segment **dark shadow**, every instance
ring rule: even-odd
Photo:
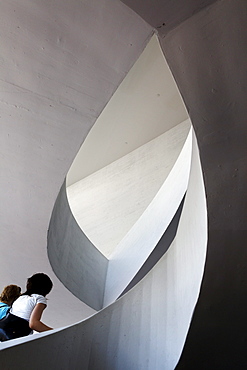
[[[146,261],[137,273],[129,284],[121,294],[118,298],[122,296],[135,286],[153,267],[166,252],[170,246],[176,235],[179,222],[184,202],[185,194],[179,206],[177,211],[169,225],[155,248]]]

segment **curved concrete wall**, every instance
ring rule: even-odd
[[[90,241],[81,230],[73,216],[67,198],[66,187],[64,183],[57,198],[50,222],[48,234],[48,254],[49,260],[54,271],[65,286],[77,297],[91,307],[97,310],[102,309],[107,270],[108,264],[108,260],[102,254]]]
[[[191,122],[186,120],[118,160],[71,186],[67,187],[68,200],[73,214],[79,225],[83,231],[91,241],[107,258],[111,259],[111,255],[117,246],[131,229],[145,211],[167,178],[173,167],[183,147],[191,126]]]
[[[154,266],[167,251],[174,239],[176,235],[181,214],[183,207],[185,196],[184,196],[177,211],[165,232],[162,236],[157,245],[148,258],[134,277],[128,285],[121,294],[120,297],[122,296],[135,286]]]
[[[102,2],[101,11],[96,12],[86,2],[46,1],[12,1],[1,3],[2,25],[1,41],[4,52],[1,60],[3,71],[1,97],[3,123],[1,148],[4,154],[1,160],[1,218],[2,236],[0,269],[3,283],[24,281],[27,275],[41,269],[50,273],[44,249],[46,232],[50,214],[59,188],[74,157],[89,128],[138,54],[127,45],[130,35],[140,31],[136,44],[142,48],[151,31],[137,16],[129,15],[122,24],[121,18],[126,9],[121,7],[118,2]],[[162,2],[130,0],[135,9],[159,29],[163,48],[185,101],[198,137],[206,186],[209,215],[209,250],[201,292],[179,368],[203,368],[246,369],[246,251],[242,244],[246,237],[246,74],[246,0],[222,0],[193,16],[196,11],[213,1],[187,1],[188,11],[184,11],[184,1],[174,1],[169,13],[161,11],[172,4],[169,0]],[[163,367],[158,356],[162,344],[168,348],[165,366],[173,368],[179,356],[190,320],[181,311],[192,312],[200,286],[189,274],[198,263],[196,256],[199,251],[196,247],[189,255],[181,255],[175,251],[177,264],[185,266],[182,284],[178,286],[176,278],[182,272],[172,265],[166,270],[174,294],[169,302],[176,302],[176,306],[167,306],[167,322],[171,322],[172,330],[152,347],[156,356],[142,357],[133,344],[142,349],[145,355],[149,353],[150,341],[142,342],[138,335],[145,333],[150,339],[149,328],[159,340],[164,331],[160,321],[158,326],[141,318],[156,317],[157,311],[163,319],[164,310],[158,305],[147,305],[140,289],[138,304],[143,300],[144,312],[137,311],[136,305],[124,307],[124,299],[135,292],[136,287],[115,304],[99,313],[106,321],[95,328],[92,322],[101,316],[95,315],[90,320],[55,334],[37,336],[38,340],[1,351],[1,365],[6,368],[27,368],[39,359],[40,368],[80,367],[91,368],[101,361],[104,366],[117,365],[121,358],[124,365],[135,365],[145,359],[144,366]],[[104,71],[109,69],[94,48],[89,49],[88,28],[96,38],[104,24],[109,27],[109,33],[101,38],[106,55],[111,43],[102,41],[120,37],[122,28],[128,23],[129,36],[114,53],[122,67],[114,75],[114,86],[108,89],[99,70],[102,89],[98,89],[97,67],[87,59],[83,65],[83,51],[93,52]],[[89,112],[91,98],[83,94],[83,110],[76,104],[77,114],[72,97],[62,87],[69,86],[69,92],[76,90],[81,70],[92,64],[90,84],[85,74],[85,86],[92,91],[96,108],[84,121],[83,111]],[[56,280],[56,289],[49,302],[53,318],[60,315],[60,309],[64,308],[59,322],[65,317],[64,312],[75,306]],[[69,43],[65,31],[61,37],[61,30],[68,29],[83,42],[78,45],[72,37]],[[138,321],[136,336],[126,337],[126,330],[131,333],[131,319]],[[157,303],[164,292],[159,279],[158,284],[159,295],[148,293]],[[88,14],[103,17],[94,34],[95,24]],[[75,50],[80,52],[79,68],[74,72]],[[119,311],[129,314],[128,321],[121,321]],[[194,260],[193,269],[185,263],[188,256]],[[191,298],[191,285],[197,293]],[[175,299],[176,294],[181,295],[182,302]],[[116,306],[116,316],[109,310]],[[183,241],[188,241],[187,236],[182,232]],[[116,6],[117,17],[111,7]],[[196,226],[197,218],[189,226]],[[44,53],[42,47],[47,47],[48,53]],[[66,63],[60,63],[66,54]],[[4,344],[11,346],[20,341]],[[111,21],[106,16],[114,14]],[[57,301],[57,306],[53,306],[53,299]],[[86,351],[80,358],[82,348]],[[65,47],[73,45],[70,51]],[[82,337],[88,331],[88,338]],[[71,86],[68,80],[73,77]],[[109,83],[112,76],[107,75]],[[174,347],[169,351],[170,343]]]
[[[246,295],[247,285],[246,265],[247,261],[246,245],[247,235],[246,227],[247,223],[246,165],[247,161],[246,155],[247,131],[246,119],[247,115],[246,102],[247,98],[246,83],[247,35],[247,1],[218,1],[212,6],[183,23],[161,41],[163,49],[184,99],[197,135],[205,181],[208,209],[209,236],[207,260],[202,288],[182,358],[178,369],[198,368],[203,369],[243,369],[247,368],[246,349],[246,338],[247,326],[246,315],[247,299]]]
[[[53,327],[58,327],[75,322],[95,312],[77,299],[62,285],[53,272],[47,257],[47,232],[50,218],[57,195],[63,183],[66,174],[80,146],[97,118],[120,83],[139,56],[153,33],[152,28],[122,3],[110,0],[94,1],[66,0],[22,1],[12,0],[7,2],[1,0],[1,32],[0,36],[1,52],[1,85],[0,94],[1,116],[0,204],[1,242],[0,277],[2,286],[12,283],[20,285],[25,290],[26,278],[36,272],[43,271],[50,275],[54,283],[54,288],[49,296],[49,307],[44,313],[44,322]]]
[[[38,369],[48,368],[65,370],[70,369],[115,370],[158,369],[174,369],[181,353],[194,308],[199,292],[204,266],[207,240],[207,221],[205,195],[198,152],[196,146],[195,139],[193,139],[193,148],[192,163],[188,189],[176,237],[169,250],[142,281],[120,299],[87,320],[70,327],[49,335],[45,334],[37,336],[35,340],[29,339],[26,343],[1,350],[1,364],[4,368],[19,369],[28,368],[29,364],[35,362]],[[17,338],[16,343],[24,341]],[[30,356],[25,356],[27,350]]]
[[[190,164],[192,145],[192,129],[188,136],[181,152],[177,160],[168,176],[152,201],[145,211],[131,229],[117,246],[111,257],[107,271],[105,292],[104,299],[104,306],[113,302],[124,290],[144,263],[159,241],[174,216],[185,193],[187,188],[190,171]]]
[[[98,118],[77,154],[67,175],[66,182],[68,186],[73,184],[117,160],[150,141],[161,135],[166,131],[174,127],[188,118],[188,115],[170,70],[165,59],[160,46],[158,38],[155,34],[150,40],[140,56],[128,73]]]
[[[56,274],[69,290],[84,302],[93,308],[98,310],[114,301],[121,294],[151,253],[167,228],[177,210],[187,188],[190,168],[191,147],[192,133],[188,131],[191,123],[187,121],[165,134],[173,139],[173,145],[169,146],[170,156],[168,150],[166,161],[169,165],[164,172],[165,180],[157,193],[132,227],[116,246],[108,261],[91,242],[79,227],[70,210],[65,192],[64,185],[61,190],[54,209],[49,227],[48,242],[48,253],[50,262]],[[126,177],[126,168],[130,167],[130,176],[119,182],[123,185],[127,183],[125,191],[117,186],[117,191],[111,195],[114,200],[119,193],[120,202],[128,202],[128,186],[132,189],[129,178],[133,175],[133,153],[121,159],[121,168],[125,169],[124,173]],[[97,191],[99,188],[98,183],[111,180],[114,176],[119,177],[115,169],[119,167],[117,162],[98,172],[93,177]],[[144,176],[138,170],[138,179],[134,185],[141,192],[139,184],[145,181],[147,188],[149,180],[153,187],[153,160],[148,166],[145,160],[137,162],[145,167]],[[92,195],[87,201],[94,204],[96,198]],[[151,148],[147,143],[142,149],[142,153]],[[156,156],[158,163],[162,161],[157,150]],[[181,153],[177,153],[185,139]],[[148,167],[150,171],[150,180],[146,173]],[[140,148],[134,157],[140,157]],[[174,165],[175,158],[174,151],[178,156],[177,160]],[[100,207],[100,198],[96,206]],[[95,224],[96,233],[99,227]],[[151,194],[146,194],[148,200]]]

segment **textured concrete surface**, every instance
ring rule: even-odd
[[[57,279],[50,266],[47,256],[47,231],[54,203],[70,166],[79,148],[96,119],[122,80],[139,56],[152,34],[152,28],[123,4],[115,1],[56,1],[45,0],[41,2],[25,0],[21,2],[13,0],[7,2],[1,0],[1,56],[0,60],[1,66],[1,122],[0,201],[1,247],[0,274],[2,286],[12,283],[20,285],[24,291],[27,277],[36,272],[44,271],[49,274],[54,282],[54,288],[49,297],[49,307],[45,310],[44,319],[50,326],[57,327],[72,323],[90,315],[94,311],[74,297]]]
[[[126,155],[132,151],[161,135],[168,130],[187,119],[188,115],[183,102],[161,49],[157,36],[155,34],[149,42],[143,52],[128,73],[96,121],[76,156],[66,178],[67,185],[70,185],[95,172]]]
[[[203,369],[215,368],[220,369],[245,369],[247,365],[246,354],[246,340],[247,324],[245,310],[247,303],[246,294],[247,284],[246,263],[247,259],[246,240],[247,203],[246,188],[247,173],[246,169],[247,157],[246,95],[247,11],[247,1],[218,1],[211,7],[182,24],[161,41],[164,51],[184,99],[195,129],[200,150],[207,197],[209,230],[208,252],[203,285],[182,358],[178,369],[198,368]]]
[[[163,134],[145,144],[118,160],[67,188],[68,200],[72,212],[78,224],[93,244],[109,259],[117,246],[131,229],[148,207],[168,177],[182,149],[189,132],[191,124],[189,120],[177,125]]]
[[[3,284],[23,282],[30,273],[42,270],[51,273],[44,247],[49,219],[58,190],[78,149],[94,121],[142,50],[153,29],[116,1],[87,2],[69,1],[25,1],[21,3],[12,0],[1,4],[1,45],[2,55],[1,100],[2,109],[1,144],[1,276]],[[246,238],[246,68],[246,0],[195,1],[165,1],[145,2],[132,0],[127,3],[159,30],[163,49],[181,92],[196,131],[202,162],[208,206],[209,234],[207,259],[202,288],[185,346],[178,368],[246,369],[246,251],[244,247]],[[87,368],[136,368],[141,364],[142,368],[174,368],[181,353],[200,286],[205,248],[205,200],[198,188],[198,177],[193,186],[193,201],[187,209],[194,219],[184,218],[185,226],[181,231],[181,239],[187,242],[188,227],[192,227],[203,240],[188,244],[192,249],[190,255],[187,248],[180,254],[175,247],[139,285],[114,304],[82,323],[51,335],[41,335],[34,341],[1,351],[1,365],[5,368],[26,369],[40,357],[39,368],[77,368],[83,366]],[[59,323],[75,304],[56,279],[56,288],[50,298],[51,313],[55,314]],[[168,289],[164,290],[160,283],[161,278],[167,279]],[[163,269],[163,262],[169,257],[176,265],[167,263],[167,269]],[[90,44],[89,35],[95,36],[95,44]],[[136,311],[142,302],[144,311]],[[174,294],[167,300],[166,291]],[[166,306],[166,313],[161,309],[163,301]],[[197,202],[195,196],[198,190],[200,194]],[[138,50],[129,46],[134,42]],[[37,261],[37,251],[42,251]],[[95,17],[99,22],[90,22]]]
[[[246,57],[247,33],[246,29],[247,11],[247,4],[245,0],[201,1],[172,1],[152,1],[124,0],[127,4],[157,29],[165,56],[171,69],[183,98],[196,133],[201,156],[208,206],[209,233],[208,252],[202,289],[183,354],[178,369],[198,368],[203,369],[215,368],[220,369],[246,369],[246,334],[247,330],[245,314],[247,302],[245,293],[247,286],[246,262],[247,254],[245,246],[247,238],[246,225],[247,206],[246,185],[247,174],[246,167],[246,145],[247,141],[246,110]]]
[[[190,18],[203,9],[217,1],[218,0],[201,0],[197,1],[193,0],[175,0],[171,1],[167,0],[166,1],[162,0],[144,0],[146,1],[138,0],[122,0],[122,2],[126,4],[156,29],[159,34],[163,37],[170,31],[178,26],[183,22]]]
[[[192,147],[192,132],[190,131],[179,156],[177,160],[163,184],[150,204],[130,230],[117,246],[111,256],[107,271],[105,292],[104,299],[104,306],[113,302],[120,295],[142,266],[159,241],[175,214],[187,189],[190,172],[190,162]]]
[[[82,181],[91,192],[83,195],[85,188],[80,186],[74,204],[87,201],[92,210],[80,209],[94,226],[96,231],[101,228],[101,222],[94,218],[95,209],[94,202],[96,202],[96,209],[102,205],[103,211],[101,215],[103,225],[110,216],[109,229],[102,232],[108,233],[109,240],[119,231],[113,229],[119,229],[122,235],[120,216],[116,221],[116,226],[111,220],[111,216],[117,206],[116,202],[111,206],[111,199],[118,201],[121,214],[124,220],[124,213],[136,212],[136,203],[147,202],[144,207],[140,205],[139,213],[131,226],[115,246],[108,260],[92,243],[92,239],[85,236],[82,223],[80,229],[70,210],[67,200],[64,185],[61,190],[52,215],[48,236],[48,254],[51,265],[59,278],[71,292],[91,307],[98,310],[116,300],[133,278],[156,246],[177,210],[187,188],[190,169],[190,161],[192,146],[192,136],[190,120],[187,120],[156,139],[94,174],[90,178]],[[105,196],[105,192],[110,191],[109,197]],[[159,170],[159,175],[153,175]],[[144,182],[146,188],[141,188]],[[128,204],[131,200],[131,195],[133,204]],[[122,210],[127,206],[127,212]],[[166,158],[163,165],[164,153]],[[143,199],[138,197],[140,192]],[[77,188],[76,183],[72,188]],[[155,185],[156,191],[152,190]],[[149,162],[146,157],[150,157]],[[168,144],[171,140],[172,144]]]
[[[59,193],[51,218],[49,226],[47,245],[49,261],[55,273],[66,287],[77,297],[82,301],[94,309],[99,311],[103,305],[105,285],[108,263],[107,259],[91,242],[82,231],[73,216],[67,200],[66,187],[64,183]]]
[[[168,251],[142,281],[120,299],[86,320],[70,327],[49,335],[43,334],[21,345],[22,340],[17,340],[18,346],[6,348],[1,351],[1,366],[7,369],[25,369],[36,360],[36,370],[47,368],[66,370],[71,369],[90,369],[95,370],[124,369],[174,369],[181,353],[200,288],[200,284],[204,268],[207,240],[207,219],[205,193],[196,142],[193,137],[193,150],[191,168],[188,189],[176,237]]]

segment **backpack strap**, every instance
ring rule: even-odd
[[[9,313],[1,320],[0,321],[0,328],[4,330],[6,334],[9,339],[12,339],[28,335],[33,332],[32,331],[32,330],[29,326],[29,322],[26,320],[22,318],[16,316],[10,313]]]

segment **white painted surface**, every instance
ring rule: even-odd
[[[192,133],[191,130],[178,158],[172,169],[152,201],[137,221],[126,235],[116,247],[109,260],[106,281],[104,301],[104,306],[106,306],[114,301],[121,294],[151,253],[167,228],[177,210],[187,189],[190,170]]]
[[[1,23],[0,94],[1,118],[0,205],[1,242],[0,277],[2,286],[12,283],[20,285],[24,291],[27,276],[42,271],[50,275],[54,283],[54,288],[49,296],[48,307],[44,314],[44,320],[49,325],[56,327],[74,322],[94,312],[68,292],[53,274],[46,254],[46,239],[49,220],[56,197],[76,153],[94,122],[128,71],[141,53],[152,33],[152,29],[147,24],[128,8],[117,1],[107,0],[93,1],[69,0],[43,0],[1,1],[0,19]]]
[[[191,123],[187,120],[164,134],[112,164],[70,187],[74,190],[73,205],[77,206],[77,214],[82,217],[91,232],[86,236],[74,218],[68,203],[65,186],[60,191],[52,214],[48,236],[48,255],[53,270],[66,287],[77,297],[97,311],[105,305],[110,303],[120,295],[156,246],[159,240],[170,223],[186,191],[190,165],[191,139],[190,129]],[[109,244],[112,248],[107,260],[95,246],[95,233],[102,248],[102,239],[107,249]],[[111,241],[116,241],[114,246]]]
[[[55,284],[54,289],[49,296],[49,308],[45,311],[44,320],[51,326],[63,326],[90,315],[93,311],[73,297],[54,276],[48,262],[46,252],[46,236],[49,219],[56,196],[74,156],[94,121],[144,47],[152,31],[139,17],[117,1],[96,1],[62,0],[47,1],[1,1],[1,47],[2,53],[1,98],[2,113],[1,140],[1,248],[0,275],[2,284],[17,283],[23,287],[27,276],[40,270],[50,274]],[[36,340],[4,350],[1,354],[1,367],[28,369],[35,362],[40,369],[50,368],[71,369],[90,365],[92,369],[128,369],[163,367],[171,368],[178,359],[197,297],[204,263],[205,241],[200,245],[205,218],[204,209],[205,203],[201,204],[202,190],[194,174],[195,181],[187,215],[193,218],[181,232],[181,240],[188,245],[180,256],[176,247],[173,254],[169,254],[168,270],[161,264],[128,294],[105,310],[78,325],[73,326],[57,333],[38,336]],[[167,290],[160,284],[161,278],[167,281]],[[194,243],[190,238],[190,226]],[[169,261],[173,261],[175,266],[170,265]],[[167,291],[171,295],[166,299]],[[197,193],[199,197],[195,203]]]
[[[163,134],[111,164],[67,188],[68,200],[73,214],[79,225],[83,231],[91,241],[106,257],[111,259],[111,255],[116,247],[126,235],[141,216],[155,196],[168,176],[181,151],[188,134],[191,124],[189,119],[171,129]]]
[[[68,173],[67,182],[68,186],[93,173],[134,150],[160,135],[188,118],[184,105],[171,73],[162,53],[156,36],[153,36],[144,51],[129,72],[97,120],[86,139],[76,157]]]
[[[64,182],[56,201],[50,221],[47,242],[47,250],[50,263],[55,273],[65,286],[72,293],[82,301],[94,309],[98,310],[102,309],[105,286],[105,282],[108,265],[108,260],[90,241],[82,231],[78,225],[72,214],[68,203],[65,182]]]
[[[47,368],[65,370],[69,369],[118,370],[134,370],[138,369],[149,370],[174,370],[181,353],[196,301],[198,297],[205,261],[207,238],[207,220],[205,196],[198,152],[194,138],[191,169],[188,189],[176,239],[168,251],[144,279],[119,300],[86,320],[69,328],[46,335],[37,336],[22,345],[2,350],[1,355],[1,366],[7,365],[12,369],[25,369],[33,361],[37,360],[37,353],[39,358],[37,370]],[[29,356],[25,356],[28,350]]]

